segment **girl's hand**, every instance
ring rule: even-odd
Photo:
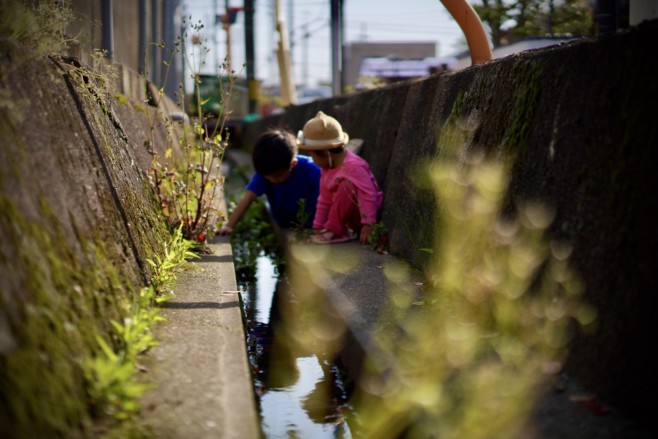
[[[233,232],[233,227],[227,226],[228,225],[221,227],[221,229],[219,231],[219,235],[224,235],[222,236],[231,235]]]
[[[371,227],[372,226],[367,224],[362,226],[360,233],[359,241],[361,245],[365,245],[369,243],[370,241]]]

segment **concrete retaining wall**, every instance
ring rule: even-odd
[[[451,74],[443,74],[382,89],[310,103],[246,126],[241,137],[247,150],[257,135],[268,127],[285,127],[296,133],[319,109],[337,118],[351,137],[365,140],[360,154],[368,160],[385,195],[382,219],[390,231],[391,251],[421,267],[428,257],[420,249],[433,246],[435,199],[432,192],[418,185],[424,164],[453,157],[478,149],[512,163],[507,210],[513,210],[522,200],[539,200],[553,207],[556,215],[549,235],[573,243],[572,264],[586,283],[585,299],[599,311],[596,333],[575,336],[567,367],[597,394],[638,415],[651,416],[651,409],[638,397],[656,392],[655,372],[658,362],[654,354],[656,325],[652,305],[658,282],[654,273],[658,254],[656,231],[658,205],[653,190],[657,187],[658,113],[654,108],[658,99],[658,65],[655,61],[655,43],[658,39],[658,21],[652,21],[625,33],[596,41],[586,40],[518,54]],[[458,144],[444,142],[452,133],[456,129]]]
[[[111,319],[121,321],[129,314],[131,300],[149,280],[148,258],[162,251],[163,243],[170,235],[160,208],[145,176],[151,159],[144,146],[151,128],[144,105],[137,102],[119,102],[90,76],[72,73],[67,61],[38,57],[6,40],[0,40],[0,225],[0,437],[92,437],[94,401],[89,392],[83,365],[101,351],[96,335],[111,343]],[[163,147],[164,133],[161,126],[155,133],[156,145]]]

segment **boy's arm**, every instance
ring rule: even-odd
[[[220,229],[219,234],[222,235],[228,235],[232,234],[234,228],[237,223],[247,210],[252,203],[257,200],[258,196],[252,191],[247,189],[244,194],[242,198],[233,210],[226,224]]]

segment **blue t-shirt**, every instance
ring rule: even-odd
[[[319,191],[320,168],[314,163],[310,157],[299,155],[297,164],[292,170],[289,178],[285,182],[276,184],[269,182],[260,173],[255,173],[246,188],[259,196],[265,194],[268,201],[273,219],[282,227],[287,228],[298,225],[297,214],[299,209],[298,200],[305,199],[305,210],[308,217],[305,226],[311,229],[313,222]]]

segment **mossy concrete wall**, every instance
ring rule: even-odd
[[[319,109],[337,118],[351,137],[365,140],[360,154],[368,160],[385,195],[382,219],[390,231],[390,251],[422,267],[428,255],[421,250],[433,245],[435,207],[440,201],[422,183],[425,164],[479,150],[512,163],[507,209],[513,209],[524,200],[540,200],[555,209],[555,218],[549,231],[551,237],[573,243],[572,264],[586,284],[585,300],[598,309],[597,330],[592,334],[578,334],[573,342],[567,367],[600,396],[636,414],[651,416],[651,404],[647,405],[640,396],[656,393],[658,358],[655,354],[656,321],[653,303],[658,286],[655,273],[658,250],[656,235],[658,164],[658,64],[655,60],[658,22],[652,21],[624,33],[600,40],[587,40],[519,54],[456,72],[290,108],[283,114],[252,123],[242,133],[243,147],[248,149],[257,135],[268,127],[285,127],[296,133]]]
[[[143,143],[150,138],[150,123],[142,103],[115,100],[93,77],[79,74],[66,61],[39,57],[5,39],[0,40],[0,437],[91,437],[95,403],[91,398],[84,373],[84,363],[100,352],[97,335],[111,344],[111,319],[121,321],[128,315],[132,299],[149,280],[148,259],[162,250],[163,243],[170,235],[159,205],[146,177],[151,158]],[[160,130],[153,137],[160,148],[165,134]]]

